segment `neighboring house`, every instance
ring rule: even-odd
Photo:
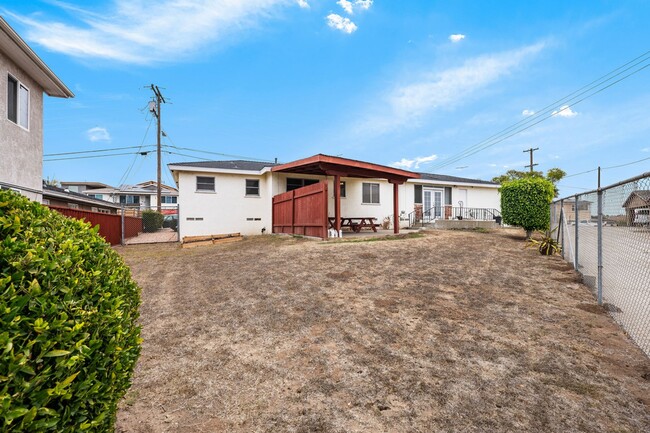
[[[43,92],[52,97],[70,98],[75,96],[6,22],[0,16],[0,156],[0,188],[16,190],[34,201],[42,201],[43,130]]]
[[[100,182],[79,182],[61,181],[60,184],[62,188],[74,192],[81,193],[89,189],[112,188],[111,186]]]
[[[340,177],[341,217],[373,217],[380,223],[389,217],[393,222],[396,209],[399,216],[398,227],[406,227],[409,223],[408,216],[419,208],[425,212],[431,210],[434,219],[442,216],[444,206],[499,209],[498,184],[486,181],[422,173],[413,173],[374,164],[323,155],[317,155],[310,158],[285,164],[278,164],[248,161],[208,161],[173,163],[168,165],[179,190],[179,228],[181,238],[185,236],[236,233],[249,235],[272,232],[272,200],[273,196],[324,180],[328,182],[328,200],[327,213],[330,218],[335,216],[334,179],[332,175],[313,174],[324,170],[328,164],[317,162],[321,159],[347,165],[347,172],[354,172],[354,167],[362,165],[371,167],[379,172],[385,171],[389,177],[394,172],[408,180],[395,187],[387,178]],[[300,161],[314,160],[310,167],[298,166]],[[393,203],[394,187],[398,192],[397,210]]]
[[[572,200],[568,199],[563,200],[563,205],[562,209],[567,223],[575,223],[576,219],[576,203],[575,199]],[[591,214],[591,208],[592,202],[584,200],[578,200],[577,204],[578,208],[578,221],[585,221],[590,222],[592,217]],[[559,206],[558,208],[558,213],[555,217],[557,222],[559,219]]]
[[[628,197],[623,204],[623,207],[626,211],[627,221],[628,225],[649,225],[650,221],[650,190],[638,190],[632,192]]]
[[[56,207],[62,207],[101,213],[117,214],[121,206],[117,204],[65,189],[45,184],[43,184],[43,196],[42,203],[49,206]]]
[[[132,209],[137,209],[144,210],[157,208],[157,182],[153,181],[148,181],[132,185],[123,185],[118,188],[108,186],[100,188],[84,188],[79,191],[89,196],[119,204]],[[164,213],[175,213],[178,206],[178,189],[162,184],[161,187],[161,211]],[[67,182],[64,184],[80,187],[91,186],[91,183],[80,183]]]

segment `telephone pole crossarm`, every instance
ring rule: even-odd
[[[538,148],[531,148],[523,151],[525,154],[526,152],[530,153],[530,165],[525,166],[527,169],[529,166],[531,174],[533,171],[533,167],[539,165],[535,163],[534,162],[533,155],[534,151],[536,151],[540,149]]]

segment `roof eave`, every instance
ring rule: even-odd
[[[0,18],[0,44],[6,48],[11,59],[29,74],[43,89],[48,96],[66,98],[70,98],[75,97],[73,93],[40,58],[29,46],[1,16]],[[16,49],[11,50],[11,45],[3,42],[11,42]]]

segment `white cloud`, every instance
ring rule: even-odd
[[[464,39],[466,36],[463,34],[453,34],[449,36],[449,40],[453,43],[457,43]]]
[[[342,9],[343,8],[345,12],[349,14],[353,14],[353,5],[350,1],[346,0],[340,0],[336,2],[338,3],[336,4],[340,5]]]
[[[399,161],[398,161],[391,164],[395,167],[409,169],[413,168],[415,169],[419,169],[420,165],[431,163],[439,157],[434,154],[433,155],[422,157],[417,157],[413,159],[409,159],[403,158]]]
[[[526,117],[533,116],[535,113],[535,111],[526,109],[525,108],[522,112],[522,115]]]
[[[305,9],[310,8],[310,7],[309,3],[305,0],[297,0],[298,5],[302,8]]]
[[[641,148],[641,152],[650,152],[650,147],[646,147],[642,149]]]
[[[373,2],[373,0],[356,0],[355,3],[355,7],[359,7],[361,9],[367,10],[372,6]]]
[[[91,142],[106,141],[110,141],[111,139],[110,135],[106,128],[100,127],[93,127],[86,131],[87,137]]]
[[[371,105],[379,110],[371,113],[361,125],[364,132],[385,132],[399,128],[416,125],[421,118],[436,110],[445,109],[461,104],[476,92],[510,74],[532,58],[544,48],[544,44],[540,43],[515,50],[481,56],[467,60],[462,66],[439,71],[425,70],[409,83],[396,85],[383,96],[384,102],[372,101]]]
[[[572,110],[569,105],[565,105],[561,107],[560,108],[560,109],[552,112],[552,116],[557,116],[569,118],[574,117],[578,115],[578,113]]]
[[[100,13],[92,12],[77,7],[71,8],[57,2],[51,4],[63,8],[78,21],[71,24],[43,19],[41,14],[30,17],[7,13],[24,25],[26,29],[23,33],[27,40],[41,45],[50,50],[81,58],[98,58],[134,64],[145,64],[153,62],[170,62],[196,54],[202,49],[210,46],[243,29],[254,27],[259,21],[270,18],[277,8],[296,3],[292,0],[161,0],[154,2],[143,0],[113,0],[108,8]],[[299,5],[307,4],[306,0],[299,0]]]
[[[329,27],[343,31],[345,33],[350,34],[357,30],[356,24],[352,22],[349,18],[345,18],[337,14],[332,13],[327,16],[327,22]]]

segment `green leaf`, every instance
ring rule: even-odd
[[[58,357],[67,355],[71,353],[70,351],[62,350],[52,350],[42,356],[45,357]]]
[[[18,408],[16,408],[9,411],[5,414],[5,420],[10,422],[17,418],[21,417],[28,413],[29,409],[22,407]]]

